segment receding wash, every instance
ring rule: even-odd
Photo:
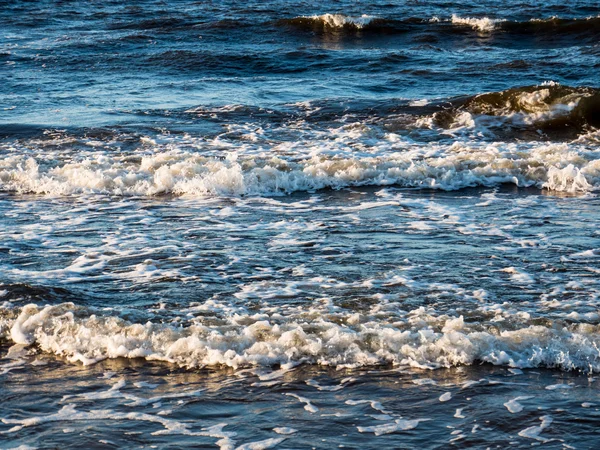
[[[419,449],[598,449],[600,399],[600,5],[593,0],[419,1],[284,0],[36,2],[0,0],[0,449]]]

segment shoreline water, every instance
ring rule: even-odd
[[[593,447],[594,439],[589,429],[600,409],[589,397],[597,388],[596,378],[573,373],[543,369],[518,370],[486,365],[434,370],[419,370],[406,367],[376,367],[350,370],[319,369],[305,366],[289,370],[248,369],[239,371],[204,370],[194,371],[176,369],[172,365],[134,360],[112,360],[86,367],[72,365],[41,354],[29,359],[37,362],[28,370],[16,369],[6,376],[5,390],[20,413],[2,427],[3,437],[19,436],[21,445],[36,444],[40,435],[44,436],[44,448],[78,442],[91,448],[110,448],[126,446],[147,447],[197,446],[232,448],[260,441],[263,446],[279,444],[281,448],[372,448],[376,446],[437,448],[451,445],[526,448],[538,442],[561,449],[575,444]],[[31,389],[44,389],[48,398],[43,404],[31,399]],[[572,423],[581,423],[583,427],[572,428]],[[549,426],[542,426],[542,417]]]
[[[161,448],[279,449],[330,448],[595,448],[600,406],[596,376],[600,371],[600,197],[599,7],[589,0],[441,2],[251,0],[191,3],[186,1],[0,2],[0,280],[0,448]]]

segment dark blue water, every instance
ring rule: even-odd
[[[600,240],[599,223],[600,155],[600,9],[595,1],[570,2],[286,1],[0,2],[0,448],[219,448],[224,449],[317,448],[596,448],[600,404],[597,375],[600,370]]]

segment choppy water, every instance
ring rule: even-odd
[[[600,419],[597,374],[600,370],[600,213],[600,85],[600,8],[590,1],[562,2],[309,2],[0,2],[0,448],[530,448],[594,448]]]

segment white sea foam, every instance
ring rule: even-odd
[[[584,173],[578,168],[571,164],[561,169],[556,167],[551,167],[548,172],[548,179],[542,186],[549,189],[557,191],[574,192],[582,192],[590,190],[593,186],[588,181]],[[593,164],[595,171],[598,164]]]
[[[278,428],[274,428],[273,431],[278,434],[285,435],[290,435],[296,433],[298,430],[288,427],[276,427]]]
[[[470,27],[481,32],[490,32],[494,30],[497,23],[501,22],[504,20],[492,19],[486,17],[480,18],[460,17],[456,15],[452,15],[451,21],[453,24],[469,26]]]
[[[343,383],[339,385],[333,386],[324,386],[319,384],[314,380],[306,380],[306,384],[310,386],[314,387],[321,391],[326,391],[333,392],[338,391],[343,389],[344,387]]]
[[[134,407],[155,404],[159,405],[162,400],[171,399],[192,398],[201,395],[204,391],[203,389],[197,390],[186,390],[173,393],[166,393],[161,395],[145,398],[130,394],[121,392],[121,389],[127,385],[125,379],[120,379],[107,390],[82,393],[77,395],[67,395],[62,397],[61,402],[68,402],[72,403],[82,401],[99,400],[117,398],[122,399],[127,401],[126,406]]]
[[[452,399],[452,395],[450,392],[446,392],[439,397],[439,401],[442,402],[446,402]]]
[[[14,433],[26,427],[30,427],[45,423],[54,422],[85,421],[104,420],[143,421],[157,423],[163,425],[165,429],[152,434],[189,433],[189,425],[180,422],[149,414],[133,412],[131,413],[120,413],[110,410],[100,410],[80,411],[76,410],[74,405],[66,405],[56,413],[44,416],[36,416],[25,419],[2,419],[2,422],[14,426],[3,433]]]
[[[274,447],[285,440],[287,438],[284,437],[280,438],[271,438],[259,441],[252,442],[241,445],[235,448],[237,450],[263,450],[268,449]]]
[[[327,14],[310,16],[304,17],[322,23],[324,26],[332,28],[341,28],[347,25],[350,25],[359,29],[363,28],[371,22],[375,17],[367,15],[363,15],[356,17],[352,17],[346,16],[342,14],[331,14]]]
[[[424,368],[448,367],[481,361],[512,367],[556,367],[568,370],[574,369],[600,371],[599,339],[595,326],[583,324],[565,328],[527,324],[527,317],[518,314],[509,322],[524,322],[522,326],[498,332],[499,322],[467,324],[462,318],[429,313],[421,309],[387,320],[380,314],[356,324],[350,319],[354,314],[340,315],[330,322],[322,312],[288,308],[285,316],[277,312],[241,316],[235,313],[222,326],[191,324],[186,327],[174,327],[164,324],[132,323],[117,317],[97,315],[69,304],[41,307],[30,305],[23,307],[17,317],[0,319],[0,332],[17,343],[25,345],[35,344],[45,351],[64,356],[71,361],[92,364],[107,358],[142,358],[166,361],[186,367],[221,365],[237,368],[247,366],[295,365],[302,363],[347,367],[365,366],[386,363]],[[297,397],[311,413],[319,409],[307,399]],[[119,395],[118,389],[97,395]]]
[[[592,249],[588,250],[570,255],[571,260],[572,259],[585,259],[583,260],[600,258],[600,249]]]
[[[520,284],[525,284],[529,285],[534,283],[534,280],[532,276],[521,270],[517,269],[513,267],[508,267],[500,271],[511,274],[512,280]]]
[[[412,380],[414,384],[416,384],[420,386],[425,385],[437,385],[437,382],[436,382],[430,378],[424,378],[422,379],[416,379]]]
[[[409,105],[412,106],[418,107],[427,105],[429,102],[429,100],[427,99],[420,99],[416,100],[413,100],[409,102]]]
[[[388,414],[388,411],[385,410],[379,401],[373,400],[347,400],[345,403],[348,405],[352,405],[352,406],[364,404],[369,404],[371,408],[375,410],[384,414]]]
[[[549,385],[544,388],[547,390],[557,390],[571,389],[572,387],[571,385],[563,384],[556,384],[554,385]]]
[[[359,425],[357,428],[360,433],[373,433],[377,436],[388,434],[400,431],[406,431],[411,430],[417,427],[420,422],[427,421],[431,419],[416,419],[410,420],[400,419],[396,419],[394,422],[380,425],[364,427]]]
[[[539,419],[543,422],[539,426],[535,426],[529,427],[523,430],[518,433],[519,436],[540,441],[545,443],[551,441],[551,440],[540,436],[541,432],[549,427],[553,421],[552,417],[548,416],[543,416]]]
[[[309,412],[311,413],[315,413],[319,411],[319,408],[312,404],[310,400],[304,397],[302,397],[298,395],[290,393],[286,393],[285,395],[290,396],[295,398],[299,401],[303,403],[305,403],[304,409]]]
[[[521,412],[523,409],[523,405],[519,403],[519,400],[525,400],[533,398],[532,396],[519,396],[504,403],[504,405],[508,410],[509,412],[514,414],[515,413]]]
[[[254,155],[241,150],[224,158],[180,150],[158,148],[155,153],[139,157],[130,155],[82,153],[75,159],[72,155],[58,156],[9,153],[0,158],[0,190],[53,195],[98,194],[148,196],[166,194],[195,197],[216,196],[269,195],[321,189],[369,185],[394,185],[452,190],[473,186],[494,186],[505,183],[569,192],[584,192],[600,187],[600,156],[582,144],[528,144],[455,142],[451,145],[436,144],[420,145],[404,142],[390,143],[382,140],[368,152],[351,154],[343,147],[328,149],[315,142],[307,143],[308,151],[293,158],[285,156]],[[81,266],[71,270],[92,270],[93,266]]]

